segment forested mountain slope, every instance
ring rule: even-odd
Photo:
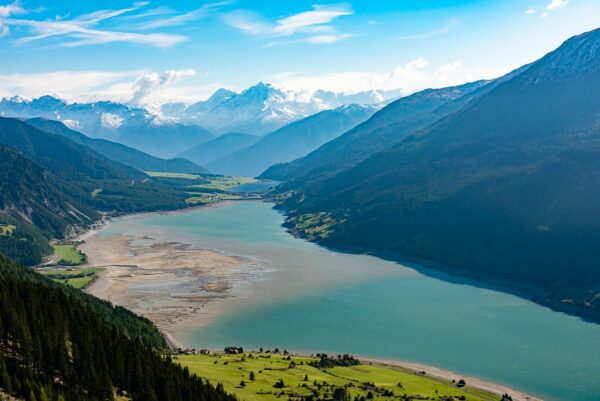
[[[535,286],[539,297],[557,306],[579,308],[579,312],[600,317],[600,267],[600,117],[600,29],[570,39],[557,49],[455,113],[439,121],[429,128],[407,138],[394,147],[379,153],[357,165],[321,182],[298,189],[283,205],[294,217],[290,224],[306,221],[307,213],[324,212],[328,223],[319,227],[324,217],[309,224],[312,234],[329,244],[395,252],[402,256],[427,259],[459,269],[472,275],[490,276]]]
[[[82,203],[99,210],[127,212],[179,207],[185,206],[185,195],[155,182],[142,172],[133,168],[108,159],[86,146],[79,145],[64,137],[40,130],[20,120],[5,118],[0,118],[0,143],[14,148],[43,168],[69,184],[64,186],[65,193]]]
[[[44,119],[43,117],[26,120],[28,124],[47,132],[63,136],[78,144],[86,146],[92,149],[106,157],[142,171],[168,172],[183,173],[206,173],[207,170],[188,160],[182,158],[166,159],[155,157],[133,148],[109,140],[92,138],[73,130],[69,128],[59,121]]]
[[[126,212],[159,210],[185,207],[187,195],[183,190],[156,182],[140,171],[108,159],[86,146],[77,144],[64,137],[40,130],[20,120],[0,118],[0,229],[0,251],[21,263],[31,265],[39,263],[42,257],[51,251],[47,240],[51,238],[63,238],[89,226],[99,218],[98,211],[111,212]]]
[[[115,394],[124,394],[133,401],[176,401],[191,400],[232,401],[236,399],[224,393],[221,386],[216,388],[159,354],[158,350],[166,346],[164,339],[152,323],[122,308],[113,306],[75,289],[56,283],[28,269],[17,265],[0,255],[0,366],[0,388],[22,399],[51,401],[112,400]]]

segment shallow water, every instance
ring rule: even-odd
[[[268,204],[260,202],[241,202],[180,214],[155,215],[113,222],[101,235],[118,233],[151,235],[157,238],[180,241],[258,260],[265,270],[260,278],[239,284],[233,289],[234,297],[208,305],[206,309],[215,316],[211,323],[177,334],[188,344],[195,347],[218,348],[228,345],[240,345],[247,348],[276,347],[294,350],[335,352],[420,362],[502,383],[551,400],[600,400],[600,326],[554,311],[513,295],[484,288],[476,282],[421,269],[417,270],[370,256],[336,253],[291,236],[280,226],[284,218]]]

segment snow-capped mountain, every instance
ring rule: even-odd
[[[288,91],[276,88],[270,84],[261,82],[239,93],[220,88],[207,100],[188,105],[181,103],[171,103],[150,109],[109,101],[101,101],[89,103],[70,103],[56,96],[45,95],[33,100],[18,96],[0,99],[0,116],[24,118],[34,118],[39,117],[60,121],[72,129],[83,133],[91,137],[112,140],[160,157],[170,157],[213,138],[213,133],[220,134],[231,132],[260,135],[272,132],[288,124],[326,110],[332,110],[351,103],[367,105],[381,104],[399,95],[398,91],[370,91],[349,95],[323,91],[311,93]]]
[[[383,103],[399,96],[399,91],[371,91],[350,95],[340,94],[321,90],[311,94],[286,91],[277,88],[267,83],[261,82],[237,94],[225,89],[218,89],[208,100],[195,103],[187,107],[180,103],[165,104],[162,108],[162,114],[188,124],[199,124],[217,133],[234,132],[241,132],[257,135],[271,132],[285,125],[325,110],[334,109],[344,105],[353,103],[367,105]]]
[[[0,116],[24,118],[33,118],[40,117],[60,121],[70,128],[83,133],[93,138],[101,138],[114,141],[130,146],[159,157],[170,157],[190,147],[212,139],[214,135],[200,126],[189,126],[178,123],[170,119],[151,113],[146,109],[108,101],[102,101],[91,103],[69,103],[57,97],[48,95],[32,100],[17,96],[0,100]]]

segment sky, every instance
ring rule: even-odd
[[[319,89],[348,93],[377,89],[385,90],[400,89],[406,94],[430,87],[442,87],[484,78],[493,78],[534,60],[554,49],[571,36],[600,27],[600,1],[594,0],[353,0],[339,2],[292,0],[208,0],[94,1],[64,0],[52,2],[32,0],[0,1],[0,96],[22,95],[31,98],[47,94],[57,95],[69,101],[115,100],[139,105],[180,101],[188,103],[205,99],[220,87],[238,91],[261,81],[286,89],[306,93]]]

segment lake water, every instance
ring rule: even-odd
[[[264,267],[264,275],[250,282],[240,283],[234,290],[235,296],[207,308],[219,313],[209,324],[182,332],[181,336],[190,346],[212,348],[234,345],[257,349],[261,347],[313,352],[322,351],[405,360],[432,365],[502,383],[551,400],[600,401],[600,326],[546,308],[516,296],[478,286],[478,282],[414,268],[368,256],[338,253],[290,236],[281,226],[284,217],[265,203],[255,201],[234,203],[183,214],[151,216],[112,223],[101,235],[116,233],[149,234],[253,258]]]

